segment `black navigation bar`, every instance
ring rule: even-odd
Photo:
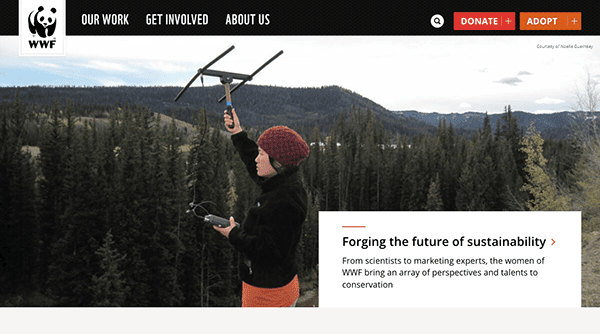
[[[519,9],[507,5],[490,8],[474,8],[466,6],[459,6],[455,3],[424,6],[402,2],[348,2],[342,3],[322,1],[313,4],[309,2],[282,2],[256,4],[228,2],[187,1],[183,2],[171,1],[155,2],[105,0],[94,3],[70,0],[64,0],[66,8],[66,35],[76,36],[93,35],[483,35],[600,35],[600,25],[593,18],[599,13],[591,1],[586,6],[572,3],[552,6],[538,3],[534,6],[520,5]],[[580,30],[543,30],[521,29],[520,14],[537,12],[559,12],[580,13]],[[456,13],[514,13],[511,29],[488,29],[484,26],[474,30],[462,24],[459,30]],[[27,20],[27,13],[19,13],[19,1],[10,1],[0,13],[0,35],[19,35],[19,20]],[[483,22],[488,17],[480,17],[478,22]],[[472,22],[463,18],[465,24]]]

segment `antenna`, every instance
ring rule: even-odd
[[[220,81],[225,87],[225,95],[218,100],[219,103],[226,99],[227,101],[227,112],[233,120],[231,112],[232,108],[231,99],[231,93],[232,93],[248,81],[251,81],[255,75],[283,53],[283,51],[279,51],[276,55],[271,58],[250,75],[228,72],[207,69],[235,48],[233,45],[210,62],[204,67],[200,68],[188,83],[178,94],[173,101],[177,101],[195,80],[200,76],[204,75],[220,77]],[[233,79],[243,80],[232,89],[230,89],[230,85],[233,81]],[[233,129],[233,124],[229,127]]]

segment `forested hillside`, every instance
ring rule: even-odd
[[[0,105],[0,246],[1,253],[0,294],[0,304],[16,295],[31,296],[21,305],[97,306],[230,306],[239,304],[239,281],[234,264],[236,255],[225,238],[187,211],[190,203],[210,202],[203,205],[210,213],[242,221],[258,190],[248,177],[227,136],[210,128],[222,129],[222,116],[212,122],[201,108],[191,110],[194,131],[174,120],[166,124],[146,106],[129,104],[127,100],[102,109],[97,118],[89,117],[90,106],[56,99],[51,104],[23,102],[20,92]],[[493,124],[487,116],[481,128],[469,136],[457,133],[453,125],[442,120],[432,134],[427,131],[412,135],[395,132],[383,125],[387,122],[369,108],[351,107],[338,113],[324,131],[320,123],[301,133],[311,145],[311,154],[301,165],[301,175],[309,196],[310,208],[304,231],[299,259],[302,273],[312,272],[318,266],[318,211],[323,210],[549,210],[560,206],[584,211],[584,230],[597,230],[600,223],[594,191],[582,184],[592,182],[597,173],[579,145],[567,141],[544,140],[533,128],[528,131],[519,127],[517,118],[509,112]],[[536,196],[541,188],[555,190],[555,195],[541,199]],[[261,130],[243,124],[250,136],[256,139]],[[30,145],[39,149],[39,154],[32,155]],[[543,166],[534,173],[530,167]]]
[[[301,132],[308,133],[317,125],[326,134],[340,113],[354,108],[372,111],[376,117],[382,121],[381,126],[395,134],[412,136],[420,134],[435,134],[437,124],[443,119],[453,125],[455,134],[465,134],[469,137],[483,126],[486,113],[475,112],[444,114],[413,111],[392,111],[354,92],[335,86],[316,88],[292,88],[249,85],[243,86],[232,95],[233,104],[247,127],[262,128],[281,124],[285,124]],[[17,88],[24,103],[30,104],[51,105],[56,98],[62,105],[69,99],[78,106],[77,111],[83,116],[105,117],[105,113],[116,105],[127,103],[131,105],[143,105],[155,112],[173,116],[188,123],[193,123],[194,113],[200,109],[205,109],[210,121],[218,121],[225,104],[216,102],[224,95],[224,88],[220,86],[192,87],[175,103],[174,99],[182,87],[138,87],[124,86],[120,87],[30,86],[28,87],[0,87],[0,102],[12,102]],[[526,128],[533,120],[544,139],[567,139],[572,130],[572,126],[589,118],[598,117],[597,113],[586,114],[583,119],[578,119],[575,112],[567,112],[548,114],[538,114],[512,110],[520,128]],[[510,105],[501,110],[489,110],[490,121],[493,125],[506,113]]]
[[[583,113],[569,112],[543,113],[538,114],[520,111],[511,110],[513,116],[517,118],[519,127],[526,128],[531,122],[535,123],[537,129],[541,134],[543,138],[562,139],[567,139],[573,132],[573,128],[578,126],[582,123],[598,117],[600,113],[596,112],[587,112]],[[452,124],[456,128],[460,128],[466,133],[470,133],[474,130],[480,129],[483,125],[486,115],[487,114],[474,112],[445,114],[433,113],[422,113],[415,111],[402,111],[393,113],[426,122],[432,125],[436,125],[443,119]],[[489,113],[490,123],[494,124],[506,114],[511,107],[510,104],[504,108],[504,113]]]
[[[425,133],[434,134],[436,125],[431,125],[413,118],[396,116],[377,104],[355,93],[336,86],[317,88],[289,88],[266,86],[258,86],[247,84],[232,94],[233,105],[245,126],[264,129],[268,127],[283,124],[307,134],[317,124],[324,133],[328,132],[340,112],[346,112],[351,108],[370,109],[383,121],[383,125],[387,130],[411,136]],[[173,102],[182,87],[52,87],[31,86],[27,87],[0,87],[0,102],[12,102],[18,89],[23,102],[28,104],[51,105],[56,98],[63,106],[69,98],[77,106],[77,116],[87,116],[104,117],[105,113],[116,105],[143,105],[155,112],[173,116],[178,119],[189,123],[193,123],[195,113],[201,109],[206,110],[208,118],[213,122],[221,120],[225,104],[217,102],[224,94],[224,88],[220,86],[192,87],[185,92],[178,102]]]

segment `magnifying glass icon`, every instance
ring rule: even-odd
[[[442,15],[438,14],[434,15],[433,15],[431,19],[431,25],[435,28],[440,28],[442,27],[444,23],[444,19]]]

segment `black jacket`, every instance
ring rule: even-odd
[[[296,257],[296,251],[301,235],[302,225],[306,218],[307,212],[307,194],[298,176],[298,167],[289,168],[284,172],[271,178],[264,178],[257,175],[255,158],[258,154],[258,146],[254,141],[250,140],[244,131],[231,137],[234,144],[252,179],[260,186],[262,193],[254,202],[241,226],[233,228],[229,235],[229,242],[240,252],[239,271],[242,280],[248,284],[259,287],[268,288],[282,287],[290,282],[298,272]]]

